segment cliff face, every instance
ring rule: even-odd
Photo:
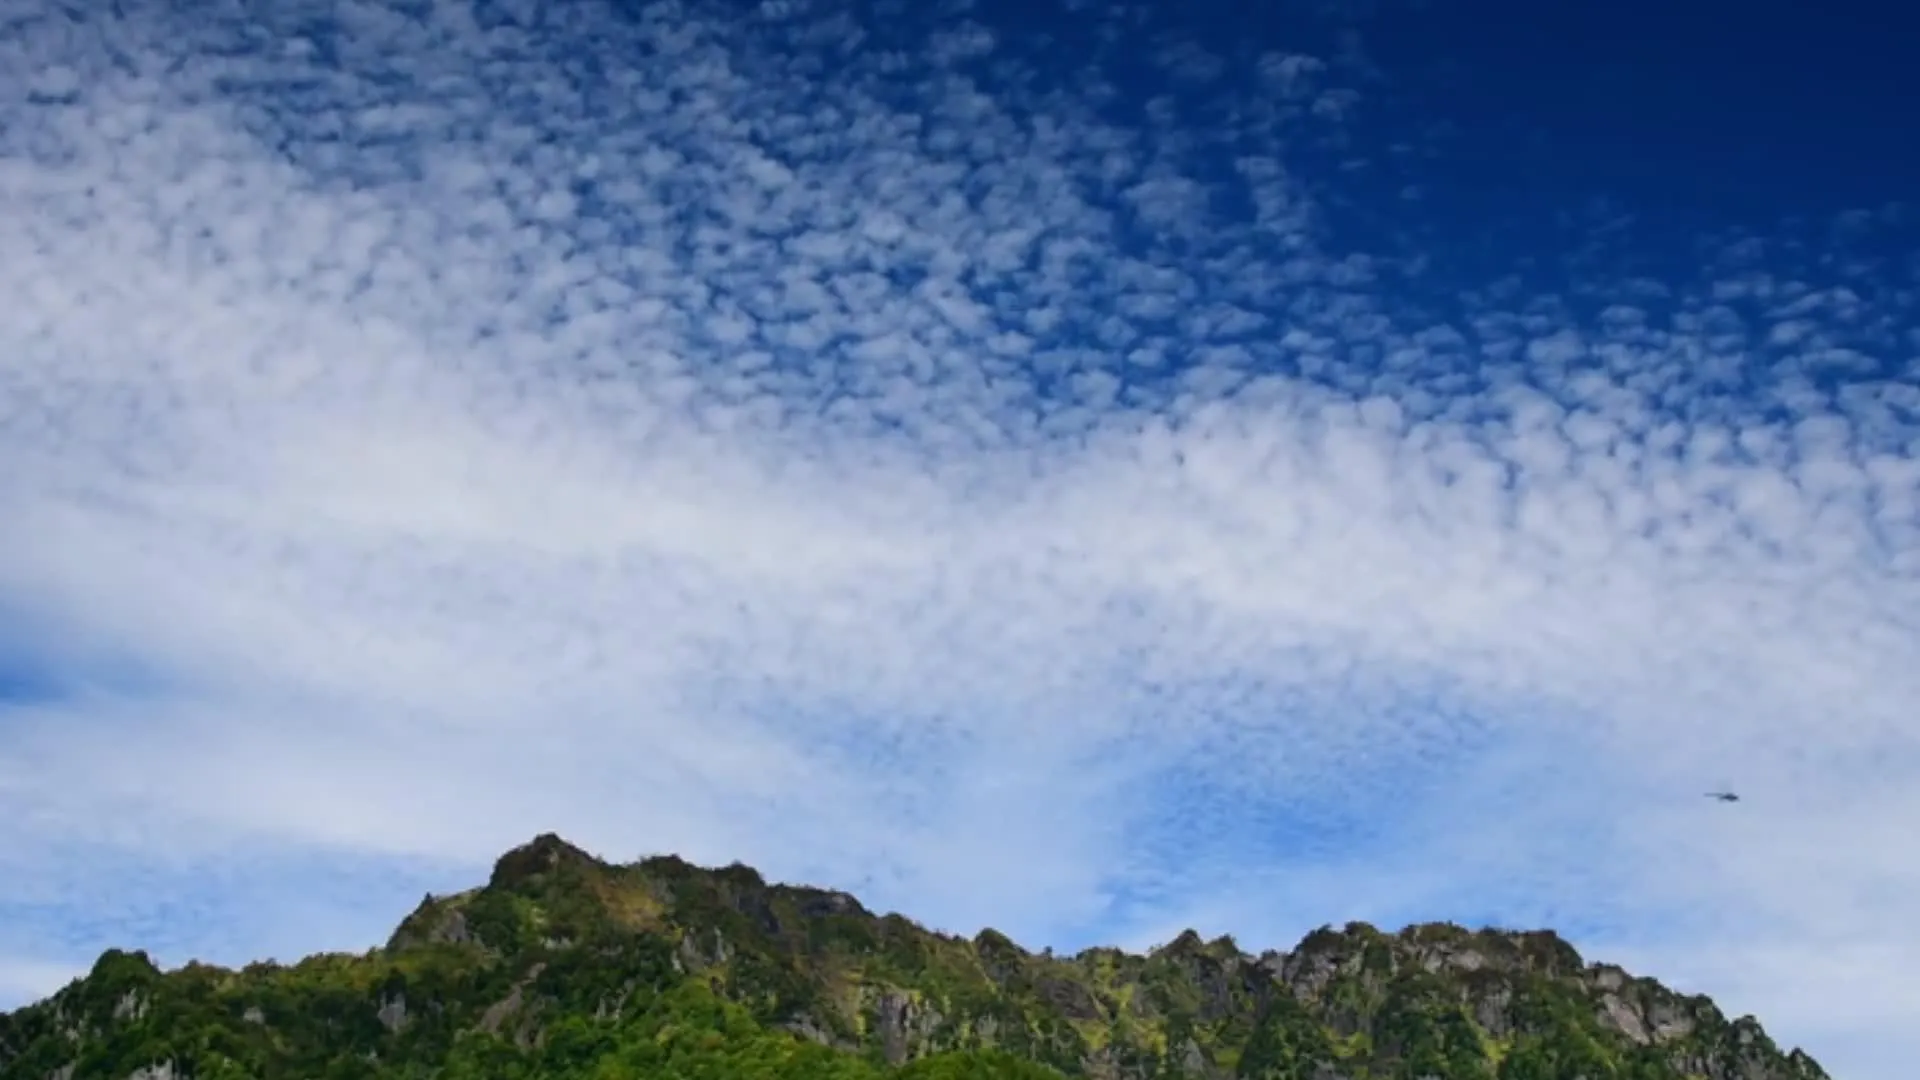
[[[1068,958],[1029,953],[990,929],[969,940],[932,933],[897,915],[875,916],[848,894],[769,884],[746,866],[706,870],[669,857],[611,866],[548,834],[501,857],[486,887],[421,903],[381,949],[232,971],[195,964],[163,974],[142,953],[107,952],[88,975],[46,1001],[0,1018],[0,1080],[259,1078],[773,1077],[906,1078],[1083,1076],[1104,1080],[1825,1080],[1825,1073],[1801,1052],[1782,1053],[1750,1017],[1728,1021],[1707,998],[1682,996],[1608,965],[1590,965],[1551,932],[1474,931],[1435,923],[1388,934],[1362,924],[1315,931],[1290,952],[1244,953],[1228,938],[1207,942],[1190,932],[1145,956],[1098,948]]]

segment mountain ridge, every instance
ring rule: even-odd
[[[0,1080],[171,1080],[282,1076],[381,1078],[704,1076],[833,1077],[1080,1077],[1109,1080],[1828,1080],[1803,1051],[1781,1052],[1753,1017],[1726,1018],[1708,997],[1681,994],[1611,964],[1589,963],[1556,933],[1421,923],[1390,934],[1359,921],[1309,932],[1293,949],[1246,953],[1226,934],[1209,941],[1192,929],[1143,954],[1100,945],[1066,956],[1030,952],[990,927],[969,938],[927,929],[898,913],[875,914],[848,892],[770,882],[742,863],[705,869],[670,854],[611,864],[548,832],[499,856],[484,886],[421,900],[382,945],[361,954],[316,954],[292,964],[254,963],[234,971],[195,963],[162,973],[144,953],[108,949],[89,973],[43,1002],[0,1016]]]

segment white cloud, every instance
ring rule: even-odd
[[[661,849],[847,886],[956,930],[990,922],[1038,941],[1133,940],[1183,921],[1273,946],[1322,921],[1461,917],[1570,924],[1595,955],[1643,957],[1830,1060],[1897,1020],[1825,1005],[1857,985],[1894,987],[1920,943],[1905,913],[1920,860],[1897,826],[1917,819],[1912,703],[1920,689],[1920,472],[1911,369],[1870,385],[1859,358],[1905,363],[1857,328],[1914,326],[1910,305],[1787,265],[1767,285],[1591,280],[1595,316],[1513,286],[1476,292],[1451,324],[1399,305],[1393,264],[1325,249],[1306,183],[1278,165],[1288,130],[1244,120],[1233,169],[1208,173],[1177,122],[1116,127],[1075,94],[970,81],[982,59],[1018,70],[1013,44],[980,29],[870,50],[803,6],[755,30],[674,5],[516,17],[441,3],[427,22],[348,4],[336,33],[293,8],[260,14],[262,38],[312,44],[251,57],[239,26],[148,6],[81,24],[16,1],[0,85],[0,139],[0,357],[0,611],[58,690],[0,706],[0,881],[3,952],[55,931],[80,958],[207,892],[184,873],[126,898],[117,866],[144,858],[225,867],[244,849],[400,863],[460,885],[503,847],[550,828],[616,856]],[[276,924],[182,923],[167,947],[232,960],[287,947],[311,903]],[[1275,52],[1264,77],[1354,109],[1337,65]],[[326,945],[377,938],[400,913],[338,901]],[[1713,356],[1764,357],[1772,372],[1732,394]],[[1218,82],[1214,57],[1165,52],[1184,85]],[[1752,797],[1725,809],[1697,797],[1727,783]],[[3,967],[19,994],[43,969]],[[1867,393],[1822,390],[1841,369]]]

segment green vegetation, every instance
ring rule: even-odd
[[[503,855],[486,888],[422,902],[381,949],[231,971],[198,964],[162,973],[142,953],[107,951],[89,974],[46,1001],[0,1018],[0,1080],[265,1080],[627,1080],[1059,1080],[1062,1076],[1137,1080],[1826,1080],[1819,1067],[1797,1051],[1783,1055],[1749,1017],[1729,1022],[1709,1003],[1583,961],[1558,937],[1425,925],[1391,935],[1361,923],[1315,931],[1289,954],[1246,955],[1228,937],[1205,943],[1191,931],[1145,957],[1102,948],[1071,957],[1030,954],[991,929],[969,940],[932,933],[899,916],[875,916],[845,894],[768,884],[747,866],[705,870],[668,856],[621,867],[603,863],[550,835]]]

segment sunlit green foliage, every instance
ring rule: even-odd
[[[423,901],[382,949],[230,971],[199,965],[162,973],[142,954],[109,950],[89,975],[46,1002],[0,1018],[0,1080],[127,1080],[145,1067],[200,1080],[1051,1080],[1079,1074],[1111,1080],[1696,1080],[1826,1080],[1804,1056],[1783,1056],[1748,1019],[1727,1023],[1702,999],[1661,998],[1688,1025],[1659,1045],[1638,1045],[1608,1022],[1576,952],[1551,934],[1512,935],[1424,925],[1393,936],[1363,924],[1314,932],[1288,958],[1247,956],[1228,938],[1205,942],[1191,932],[1144,957],[1101,948],[1070,957],[1029,954],[993,930],[968,940],[932,933],[898,916],[875,916],[844,894],[769,885],[746,866],[707,871],[670,857],[610,867],[549,836],[504,855],[485,889]],[[1448,966],[1446,950],[1471,953],[1474,962]]]

